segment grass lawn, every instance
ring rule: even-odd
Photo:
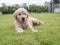
[[[29,29],[25,29],[25,32],[21,34],[16,32],[16,30],[14,28],[14,20],[12,15],[10,14],[8,14],[0,15],[0,45],[60,45],[60,14],[56,13],[53,14],[52,12],[52,14],[48,13],[32,13],[29,15],[43,21],[45,24],[45,25],[36,26],[33,28],[35,28],[40,31],[38,33],[34,33]]]

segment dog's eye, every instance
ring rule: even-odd
[[[19,15],[21,15],[20,13]]]

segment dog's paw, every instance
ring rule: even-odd
[[[32,32],[38,32],[38,30],[32,30]]]
[[[17,33],[23,33],[25,31],[23,30],[18,30]]]
[[[44,22],[40,21],[39,24],[44,25]]]

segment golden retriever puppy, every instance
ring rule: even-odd
[[[45,24],[43,22],[39,21],[35,18],[29,17],[29,14],[27,10],[23,8],[20,8],[16,10],[13,15],[15,20],[15,28],[17,32],[22,33],[25,31],[23,29],[27,27],[28,28],[32,30],[32,32],[37,32],[39,31],[35,29],[34,30],[33,25]]]

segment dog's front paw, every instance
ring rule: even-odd
[[[23,33],[25,31],[23,30],[18,30],[17,33]]]
[[[38,32],[38,30],[32,30],[32,32]]]

